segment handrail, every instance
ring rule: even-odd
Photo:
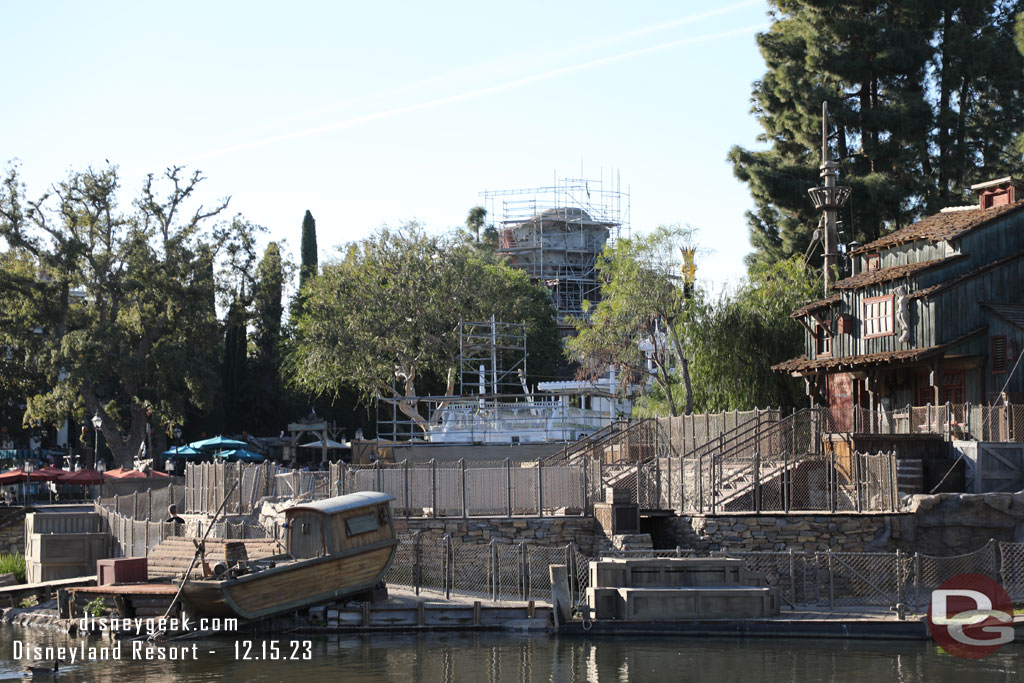
[[[766,410],[764,414],[758,414],[725,431],[721,432],[717,438],[709,440],[687,453],[687,457],[697,457],[713,453],[717,450],[721,452],[725,450],[725,444],[733,441],[754,432],[756,437],[758,431],[762,426],[763,415],[770,413]],[[779,417],[773,420],[764,422],[764,427],[769,428],[786,420],[801,412],[809,410],[805,408],[786,417]]]

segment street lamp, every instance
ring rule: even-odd
[[[182,435],[182,429],[178,426],[174,426],[172,431],[175,442],[175,445],[177,445]]]
[[[99,431],[102,426],[102,418],[96,413],[91,420],[92,425],[94,426],[95,438],[94,461],[97,465],[99,462],[98,454],[99,455],[98,447],[99,435]]]
[[[29,459],[24,462],[23,468],[26,478],[25,498],[24,499],[27,505],[30,499],[31,487],[30,475],[34,470],[33,464]]]

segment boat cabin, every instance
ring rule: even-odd
[[[296,505],[285,510],[289,553],[296,559],[314,558],[325,555],[335,555],[396,538],[390,508],[390,501],[394,500],[393,496],[377,492],[358,492],[327,499]]]

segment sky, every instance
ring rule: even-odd
[[[736,284],[744,273],[743,256],[750,251],[744,212],[753,206],[746,186],[734,178],[726,157],[731,146],[756,147],[760,128],[750,111],[751,87],[765,71],[754,37],[768,26],[766,1],[676,2],[365,2],[39,2],[0,0],[0,25],[7,27],[0,51],[7,68],[0,111],[0,163],[17,158],[30,195],[37,195],[71,171],[117,163],[128,202],[147,176],[177,164],[202,171],[206,179],[197,198],[206,203],[230,195],[229,211],[263,226],[297,258],[302,218],[307,209],[315,216],[321,260],[330,258],[339,245],[364,237],[380,227],[416,219],[434,232],[459,227],[484,191],[549,186],[555,178],[615,179],[628,194],[631,233],[639,235],[661,224],[682,223],[697,228],[699,281],[713,289]]]

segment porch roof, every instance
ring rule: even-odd
[[[834,358],[830,357],[811,360],[804,357],[791,359],[772,366],[773,371],[786,372],[800,375],[815,371],[832,371],[915,362],[941,354],[946,350],[985,332],[988,326],[983,326],[947,343],[923,348],[881,352]]]

